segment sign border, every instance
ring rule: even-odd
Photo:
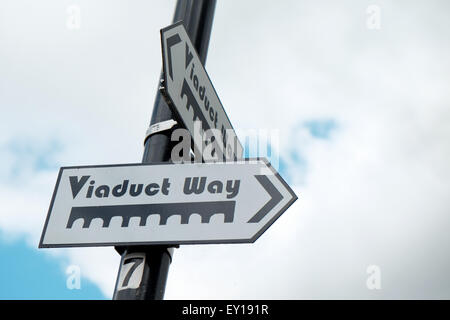
[[[181,20],[171,25],[164,28],[160,29],[161,44],[163,71],[163,79],[164,83],[162,87],[161,92],[166,102],[170,109],[174,114],[179,124],[185,129],[189,131],[185,123],[168,93],[167,86],[167,76],[165,58],[165,53],[163,39],[163,33],[179,26],[182,25],[187,35],[193,50],[194,50],[197,57],[200,57],[184,25],[184,21]],[[231,122],[219,96],[211,80],[204,64],[202,63],[201,67],[203,68],[207,77],[225,115],[233,131],[237,141],[243,151],[240,158],[236,155],[237,160],[241,160],[244,159],[244,148],[238,137],[233,125]],[[196,146],[193,135],[190,131],[192,147],[196,148]],[[226,150],[222,150],[224,154]],[[202,154],[202,162],[204,160]]]
[[[255,158],[243,158],[238,162],[260,161],[264,162],[290,194],[291,198],[281,210],[274,216],[251,238],[247,239],[215,240],[198,240],[176,241],[156,241],[147,242],[143,241],[131,242],[122,242],[118,243],[114,242],[89,243],[67,244],[44,244],[43,242],[52,209],[61,178],[63,170],[67,169],[96,168],[113,167],[140,166],[169,165],[173,165],[174,163],[165,162],[153,163],[135,163],[117,164],[95,165],[71,166],[61,167],[58,174],[57,180],[45,222],[38,248],[55,248],[78,247],[94,247],[117,246],[161,245],[208,244],[225,244],[248,243],[253,243],[279,218],[298,198],[295,193],[265,157],[259,157]],[[214,162],[218,164],[229,163],[238,163],[234,161],[229,161],[227,162]],[[196,162],[190,162],[194,164]]]

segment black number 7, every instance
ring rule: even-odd
[[[131,277],[133,273],[137,268],[142,263],[144,259],[139,257],[132,257],[134,258],[130,258],[124,261],[124,265],[131,263],[134,263],[130,268],[127,273],[123,280],[122,287],[126,287],[128,284]]]

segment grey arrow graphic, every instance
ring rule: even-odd
[[[279,192],[265,175],[255,175],[255,177],[258,181],[269,194],[272,198],[246,223],[257,223],[261,221],[283,198],[282,194]]]
[[[181,42],[181,39],[178,33],[172,36],[168,38],[167,38],[166,42],[168,50],[168,61],[169,75],[172,80],[173,80],[172,59],[171,48],[171,47]]]

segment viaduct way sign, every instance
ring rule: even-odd
[[[177,118],[191,134],[195,153],[210,157],[206,151],[206,143],[215,143],[209,150],[218,152],[212,156],[221,161],[242,159],[243,148],[222,105],[210,79],[182,23],[182,21],[161,30],[164,82],[160,89],[171,110],[175,113]]]
[[[39,247],[102,246],[110,245],[223,243],[238,243],[253,242],[298,198],[288,185],[265,159],[247,159],[235,162],[175,164],[133,164],[69,167],[61,167],[40,242]]]

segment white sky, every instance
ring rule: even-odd
[[[392,298],[450,298],[449,217],[450,151],[449,26],[447,1],[256,1],[218,0],[206,68],[234,127],[238,129],[271,129],[280,131],[279,155],[287,164],[287,175],[300,199],[254,244],[185,246],[176,250],[167,285],[166,298],[209,299]],[[142,140],[149,121],[161,65],[159,30],[171,23],[175,1],[111,1],[1,0],[0,6],[0,229],[12,236],[25,235],[32,247],[37,246],[58,170],[34,170],[33,156],[60,165],[74,165],[139,162],[142,155]],[[47,249],[48,254],[66,257],[81,267],[82,274],[99,285],[108,298],[112,295],[119,259],[113,248]],[[330,120],[337,123],[328,140],[315,137],[304,127],[305,122]],[[67,7],[74,4],[81,8],[81,29],[72,31],[66,27]],[[367,290],[367,269],[369,265],[378,265],[381,271],[381,290]],[[368,5],[379,5],[382,29],[373,31],[366,26]]]

